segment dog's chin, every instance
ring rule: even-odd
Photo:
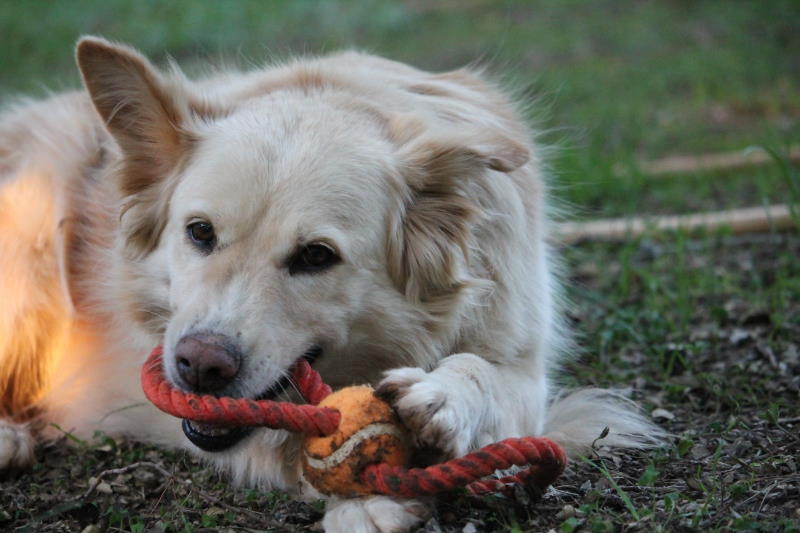
[[[220,452],[228,450],[249,436],[255,428],[251,427],[235,427],[218,424],[199,422],[185,419],[181,422],[183,432],[190,442],[202,450],[208,452]],[[253,399],[258,400],[274,400],[282,393],[293,386],[292,380],[288,375],[284,375],[261,394]],[[305,359],[312,364],[321,354],[321,348],[313,347],[297,360]]]

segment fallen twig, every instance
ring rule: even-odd
[[[713,231],[727,226],[733,234],[738,234],[791,228],[794,223],[789,206],[781,204],[769,206],[744,208],[712,212],[695,213],[691,214],[607,219],[584,222],[576,222],[562,223],[556,227],[557,239],[568,244],[584,240],[620,240],[641,235],[651,230],[680,230],[691,231],[701,229]]]
[[[125,474],[140,468],[145,468],[154,470],[166,477],[173,477],[175,476],[159,465],[151,462],[141,461],[119,468],[105,470],[101,472],[96,476],[94,481],[88,488],[80,498],[84,499],[88,498],[97,488],[103,479],[112,475],[120,475]],[[179,482],[184,482],[181,484],[189,484],[189,481],[181,480],[176,480]]]
[[[262,513],[258,513],[247,509],[229,504],[195,486],[190,480],[180,478],[156,463],[145,461],[141,461],[119,468],[104,470],[97,475],[94,481],[79,499],[84,500],[93,493],[104,478],[115,475],[122,475],[141,468],[151,470],[178,484],[191,487],[192,491],[209,503],[238,514],[245,515],[266,525],[271,528],[279,528],[290,531],[296,531],[291,525],[271,519]]]
[[[639,162],[639,167],[643,172],[652,176],[661,176],[670,174],[689,173],[704,171],[727,171],[756,166],[766,165],[774,161],[772,156],[767,150],[752,148],[730,152],[701,154],[697,155],[674,155],[655,160]],[[800,161],[800,146],[792,146],[786,155],[787,159],[791,161]]]

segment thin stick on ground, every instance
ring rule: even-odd
[[[715,171],[720,172],[765,165],[774,162],[772,155],[766,150],[749,148],[747,149],[730,152],[700,154],[696,155],[674,155],[655,160],[641,162],[638,167],[645,173],[651,176],[663,176],[675,174],[690,173],[705,171]],[[788,161],[800,161],[800,146],[792,146],[786,155]]]
[[[291,524],[275,521],[262,514],[240,507],[229,504],[195,486],[190,480],[180,478],[156,463],[145,461],[140,461],[123,467],[105,470],[99,473],[93,482],[80,498],[85,500],[95,491],[104,478],[112,476],[126,474],[138,469],[149,469],[178,484],[191,487],[190,489],[204,500],[211,504],[235,513],[240,514],[264,523],[270,527],[279,528],[290,531],[295,531]]]
[[[712,231],[727,227],[734,234],[750,233],[791,228],[795,223],[788,205],[781,204],[771,206],[743,208],[712,212],[695,213],[691,214],[607,219],[584,222],[561,223],[556,229],[558,239],[567,244],[585,240],[615,241],[635,237],[654,230],[677,230],[692,231],[700,229]]]
[[[143,468],[153,470],[165,477],[170,478],[175,478],[175,476],[159,465],[152,462],[141,461],[118,468],[105,470],[99,473],[81,497],[83,499],[88,498],[97,488],[104,478],[115,475],[123,475],[138,469]],[[181,480],[176,478],[175,480],[181,484],[191,484],[186,480]]]

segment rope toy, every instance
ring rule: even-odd
[[[323,493],[348,497],[377,494],[406,498],[437,494],[462,488],[474,495],[497,492],[506,492],[518,483],[543,491],[559,477],[566,465],[566,455],[560,446],[547,438],[529,437],[505,439],[453,460],[423,468],[407,468],[410,452],[407,434],[388,404],[373,394],[370,387],[349,387],[333,393],[307,361],[299,360],[291,369],[292,380],[308,404],[200,395],[179,391],[165,379],[162,364],[162,347],[156,347],[142,368],[141,381],[145,396],[159,409],[174,416],[195,421],[233,426],[259,426],[306,434],[304,449],[304,472],[308,481]],[[496,479],[481,479],[499,470],[507,469],[513,466],[528,467],[514,475]]]

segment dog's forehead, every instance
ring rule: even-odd
[[[312,225],[316,216],[328,222],[334,217],[345,225],[358,225],[368,212],[373,215],[387,200],[395,172],[394,149],[384,135],[380,123],[366,114],[312,100],[251,105],[206,127],[200,134],[178,193],[191,205],[212,215],[227,216],[289,219],[299,216]]]

